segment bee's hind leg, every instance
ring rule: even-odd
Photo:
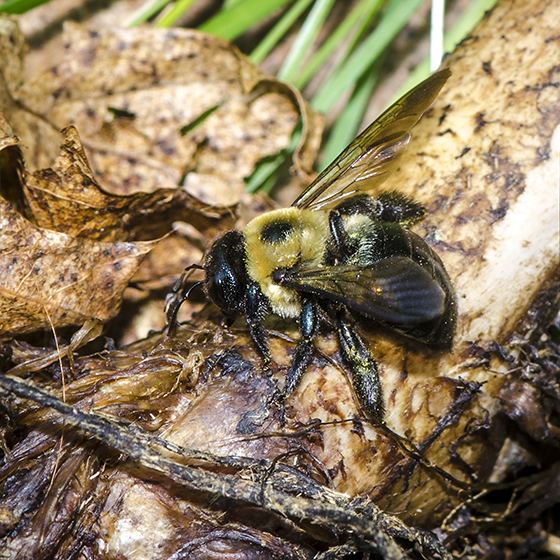
[[[313,349],[312,340],[316,330],[317,322],[317,310],[315,302],[305,299],[302,302],[302,308],[300,316],[300,328],[301,338],[296,348],[292,363],[287,373],[284,391],[284,396],[291,394],[298,385],[305,371],[311,360],[313,353]]]
[[[338,332],[341,350],[344,360],[350,368],[352,384],[360,405],[365,413],[374,421],[379,423],[383,422],[384,411],[382,391],[377,362],[372,356],[365,342],[345,317],[341,314],[338,319]]]

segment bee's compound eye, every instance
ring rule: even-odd
[[[238,232],[228,232],[214,243],[211,249],[206,262],[206,290],[210,299],[226,313],[230,314],[238,311],[241,307],[246,286],[246,275],[244,249],[242,234]]]
[[[262,228],[260,236],[261,241],[267,243],[278,243],[286,240],[294,229],[293,225],[287,222],[281,221],[268,223]]]

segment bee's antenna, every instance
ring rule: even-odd
[[[190,294],[194,289],[203,284],[203,281],[198,281],[189,287],[187,284],[193,270],[204,270],[204,267],[198,264],[192,264],[186,267],[181,275],[174,284],[171,291],[166,297],[165,308],[165,312],[167,320],[166,336],[172,336],[175,332],[178,325],[177,316],[182,303],[187,300]]]

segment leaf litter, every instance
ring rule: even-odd
[[[260,73],[238,50],[223,41],[194,32],[147,29],[94,32],[72,25],[65,31],[65,49],[60,62],[33,80],[22,79],[24,42],[14,17],[0,19],[0,55],[5,62],[0,70],[0,110],[2,130],[0,141],[0,191],[5,225],[1,233],[4,273],[2,291],[7,309],[19,309],[16,314],[4,313],[1,334],[12,334],[82,323],[89,318],[106,321],[118,313],[125,288],[136,272],[135,286],[142,288],[143,298],[169,285],[185,266],[200,260],[205,242],[234,225],[246,175],[250,174],[258,161],[285,148],[300,114],[306,123],[311,112],[298,95]],[[308,135],[316,145],[321,127],[315,127]],[[309,147],[301,157],[311,162],[314,151]],[[147,328],[162,326],[160,314]],[[154,300],[164,306],[161,294]],[[116,274],[109,279],[109,266]]]
[[[17,95],[32,112],[61,129],[71,121],[79,130],[96,176],[108,191],[123,194],[139,191],[149,192],[159,188],[181,186],[208,203],[222,205],[236,204],[244,190],[244,179],[250,175],[259,160],[276,154],[286,147],[300,116],[307,123],[312,114],[299,95],[288,87],[264,75],[234,47],[222,40],[189,30],[161,30],[150,28],[90,31],[75,25],[67,25],[65,32],[65,53],[61,63],[21,87]],[[309,141],[302,151],[302,159],[310,168],[321,129],[315,119],[304,137]]]

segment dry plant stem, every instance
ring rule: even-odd
[[[394,539],[405,539],[412,543],[425,558],[452,558],[435,537],[428,533],[408,527],[396,517],[386,514],[369,500],[350,501],[346,496],[334,492],[307,479],[310,492],[302,492],[306,487],[298,483],[293,489],[298,495],[289,492],[285,476],[294,472],[289,470],[272,473],[264,482],[255,482],[232,475],[216,474],[203,469],[186,466],[165,457],[153,449],[154,444],[148,434],[140,435],[129,427],[112,421],[99,415],[85,412],[66,404],[28,381],[2,374],[0,381],[3,390],[57,411],[65,426],[79,429],[146,468],[156,471],[173,481],[194,490],[230,499],[243,501],[292,518],[330,527],[334,521],[338,531],[345,530],[348,535],[359,535],[360,541],[382,554],[386,560],[403,560],[410,557]],[[176,447],[173,451],[188,454],[188,459],[201,459],[218,465],[222,460],[209,454]],[[299,473],[295,476],[301,480],[304,476]],[[155,440],[156,447],[161,441]]]
[[[72,355],[79,347],[84,345],[101,335],[102,331],[102,323],[92,319],[84,324],[72,337],[70,343],[61,347],[56,350],[33,359],[26,360],[9,370],[9,374],[15,376],[21,375],[25,376],[42,370],[48,366],[64,358],[72,359]]]

